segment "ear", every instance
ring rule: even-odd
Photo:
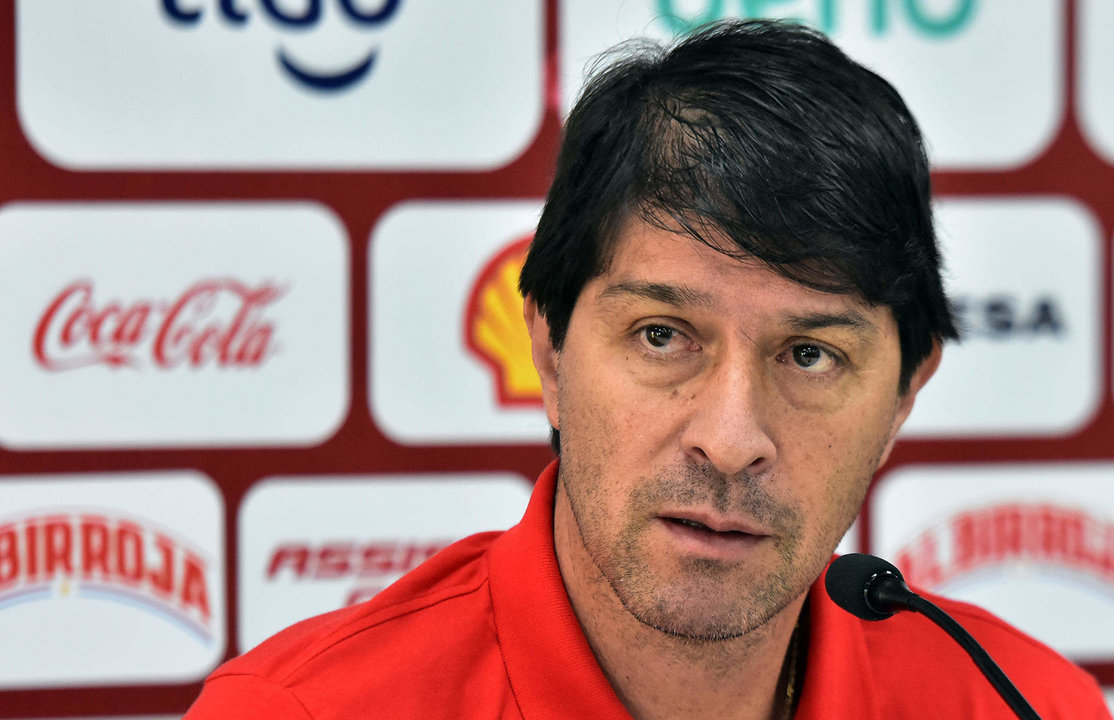
[[[557,397],[557,384],[559,353],[553,348],[548,321],[539,311],[532,295],[528,295],[524,298],[523,315],[531,340],[531,349],[533,361],[541,381],[543,401],[548,419],[553,428],[560,430]]]
[[[896,441],[896,435],[913,409],[915,397],[937,370],[942,356],[942,350],[939,341],[934,339],[930,353],[918,366],[911,377],[908,389],[898,399],[898,403],[895,415],[890,431],[890,435],[879,462],[879,468],[886,462]]]

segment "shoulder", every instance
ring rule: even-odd
[[[473,536],[450,546],[367,602],[314,617],[287,628],[244,655],[230,661],[216,671],[213,676],[236,673],[250,673],[281,683],[318,671],[333,657],[354,654],[364,657],[375,657],[387,649],[386,645],[402,631],[412,643],[425,625],[441,625],[450,616],[451,626],[441,628],[441,639],[448,640],[450,630],[483,619],[465,611],[472,605],[478,611],[487,605],[485,588],[487,581],[486,552],[489,542],[487,536]]]
[[[896,702],[921,707],[938,705],[941,701],[955,703],[955,712],[962,712],[968,717],[1013,717],[1007,706],[997,695],[969,657],[944,631],[922,616],[907,611],[883,622],[867,623],[864,631],[871,654],[903,691],[892,696]],[[1104,699],[1094,678],[1047,646],[982,608],[926,593],[922,594],[951,616],[976,639],[1041,715],[1047,718],[1107,718]]]
[[[347,718],[346,709],[390,708],[398,717],[407,717],[405,705],[416,693],[403,690],[405,685],[421,685],[421,696],[426,704],[440,691],[427,681],[435,673],[441,685],[460,688],[452,679],[452,672],[496,675],[496,685],[505,682],[491,611],[486,553],[497,533],[484,533],[452,545],[366,603],[308,619],[281,632],[249,652],[222,665],[207,680],[198,705],[205,703],[207,694],[229,696],[232,692],[286,702],[292,709],[279,717]],[[208,717],[198,712],[187,717]]]

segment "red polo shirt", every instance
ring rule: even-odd
[[[214,671],[185,719],[302,720],[513,718],[631,720],[593,657],[565,593],[553,549],[552,523],[556,462],[542,473],[522,522],[507,532],[473,535],[443,551],[368,602],[298,623]],[[797,720],[983,719],[1015,717],[961,650],[927,619],[908,613],[877,623],[862,622],[833,605],[817,582],[809,598],[810,643]],[[1092,678],[1041,644],[974,606],[933,598],[982,643],[1045,719],[1110,720],[1103,698]]]

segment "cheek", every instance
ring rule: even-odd
[[[825,443],[828,455],[827,461],[830,467],[838,470],[837,477],[841,477],[849,483],[854,482],[868,483],[877,469],[888,438],[889,423],[877,423],[867,427],[856,428],[858,432],[831,433]]]
[[[850,504],[849,512],[852,516],[856,514],[877,471],[889,436],[889,422],[880,422],[873,427],[870,432],[857,437],[853,443],[849,443],[847,455],[843,460],[846,502]]]
[[[783,452],[783,460],[793,466],[791,475],[797,477],[813,476],[816,480],[812,485],[816,497],[811,499],[822,507],[832,507],[835,514],[855,515],[877,468],[889,436],[890,419],[885,416],[865,417],[861,413],[851,417],[827,418],[822,422],[814,418],[812,423],[797,421],[800,428],[812,426],[813,431],[796,433],[792,445],[798,452]]]
[[[596,512],[614,513],[624,503],[625,489],[650,473],[662,450],[670,446],[667,419],[671,405],[668,400],[605,371],[569,373],[558,377],[558,397],[561,425],[561,471],[568,476],[570,494],[582,502],[590,498]],[[582,512],[590,512],[582,506]]]
[[[648,389],[631,380],[630,376],[605,363],[566,363],[566,367],[576,370],[558,375],[557,392],[557,405],[560,417],[562,437],[574,437],[579,442],[603,446],[602,450],[617,454],[622,448],[635,444],[668,414],[671,406],[665,393]]]
[[[558,374],[557,403],[562,443],[562,465],[574,463],[578,466],[577,474],[598,472],[600,467],[610,463],[613,443],[606,442],[607,438],[622,437],[621,430],[616,427],[616,403],[610,392],[612,385],[599,373],[570,372]],[[578,366],[566,362],[566,367],[573,368]]]

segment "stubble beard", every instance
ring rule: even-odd
[[[601,468],[581,468],[563,458],[559,478],[567,496],[583,547],[598,573],[627,612],[640,623],[672,637],[702,643],[737,639],[755,632],[807,590],[830,553],[830,548],[818,558],[802,557],[803,509],[773,497],[765,488],[765,481],[746,475],[726,477],[715,470],[689,462],[638,482],[623,504],[628,520],[615,539],[608,536],[605,503],[595,492]],[[699,502],[723,512],[734,512],[752,518],[773,530],[772,548],[763,548],[761,555],[769,559],[771,551],[776,561],[744,567],[710,558],[654,558],[646,544],[654,509],[669,503],[684,504]]]

